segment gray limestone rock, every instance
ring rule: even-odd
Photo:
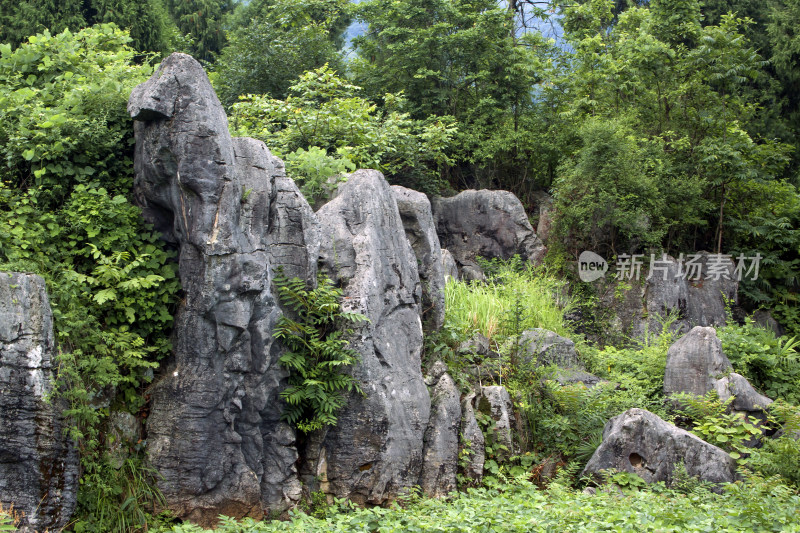
[[[584,475],[596,475],[604,470],[613,469],[637,474],[648,483],[663,481],[668,484],[672,481],[675,468],[679,462],[683,462],[689,475],[713,483],[733,482],[736,478],[736,463],[728,453],[665,421],[649,411],[633,408],[608,421],[604,429],[602,442],[584,469]]]
[[[723,326],[726,322],[726,299],[735,304],[737,300],[738,282],[735,278],[734,273],[735,266],[733,260],[716,261],[713,255],[706,252],[700,252],[698,263],[702,265],[702,279],[698,280],[688,279],[688,297],[686,315],[686,320],[690,326]],[[689,268],[685,264],[684,268],[688,273]],[[717,270],[716,274],[710,271]]]
[[[785,334],[785,330],[774,318],[770,312],[762,309],[756,310],[753,315],[753,321],[762,328],[772,331],[777,338]]]
[[[519,341],[526,362],[532,362],[539,366],[554,365],[565,368],[583,369],[583,364],[578,357],[574,342],[570,339],[561,336],[552,331],[539,328],[523,331]]]
[[[669,395],[680,392],[688,393],[700,397],[715,388],[716,380],[731,372],[733,367],[722,351],[722,345],[720,340],[716,335],[714,328],[697,326],[688,333],[676,341],[668,350],[666,363],[664,385],[664,394]]]
[[[449,198],[434,198],[432,205],[441,245],[450,251],[459,264],[463,265],[477,257],[508,259],[518,253],[524,261],[540,262],[545,252],[544,246],[532,228],[522,204],[513,193],[506,191],[476,190],[467,190]]]
[[[423,323],[430,326],[432,330],[439,330],[444,323],[445,305],[444,297],[445,275],[441,250],[428,198],[422,193],[399,186],[391,186],[408,240],[416,257],[422,289],[423,307]]]
[[[52,316],[44,279],[34,274],[0,272],[0,503],[5,510],[11,508],[22,517],[21,531],[60,530],[68,521],[76,505],[79,474],[78,458],[74,443],[61,432],[65,426],[61,413],[64,406],[60,402],[47,399],[53,391],[53,365],[54,345]]]
[[[421,291],[416,259],[407,238],[392,190],[378,171],[362,170],[354,173],[339,187],[336,197],[317,212],[318,218],[326,223],[321,233],[320,265],[344,291],[344,308],[367,315],[369,322],[357,324],[349,338],[351,345],[362,357],[353,370],[353,375],[363,388],[365,396],[353,395],[338,415],[338,424],[312,439],[305,452],[309,473],[324,479],[320,489],[338,497],[346,497],[360,504],[381,504],[393,499],[404,489],[419,482],[423,461],[423,437],[430,418],[430,399],[421,372],[422,326],[420,317]]]
[[[714,385],[714,390],[716,390],[721,401],[726,401],[730,398],[735,397],[731,405],[733,410],[754,413],[762,412],[767,407],[774,402],[773,400],[757,392],[748,381],[746,378],[737,373],[731,372],[730,374],[717,380]]]
[[[496,450],[496,455],[499,461],[506,460],[516,453],[512,431],[513,418],[513,404],[510,396],[506,388],[502,386],[493,385],[481,387],[481,395],[478,401],[477,407],[479,411],[491,417],[495,423],[494,430],[497,441],[505,447],[505,450]]]
[[[460,395],[457,387],[450,375],[445,372],[435,377],[438,372],[434,372],[430,377],[437,380],[431,389],[431,409],[429,423],[424,435],[423,464],[419,484],[425,494],[434,497],[441,497],[456,489],[458,464],[459,438],[459,431],[461,424],[462,412],[459,399]]]
[[[445,277],[445,281],[452,279],[458,282],[459,278],[458,266],[452,255],[449,251],[445,249],[441,249],[442,255],[441,259],[443,270]]]
[[[135,193],[144,215],[168,241],[179,247],[179,271],[185,298],[175,317],[175,360],[151,388],[152,408],[148,423],[148,456],[162,477],[159,483],[168,507],[178,517],[212,527],[220,515],[261,517],[265,511],[282,511],[300,498],[293,430],[279,420],[282,407],[278,394],[285,384],[285,371],[276,364],[282,349],[271,336],[280,312],[270,287],[272,269],[280,265],[304,279],[314,279],[315,218],[296,190],[281,175],[281,166],[262,143],[249,139],[234,139],[229,135],[226,116],[199,62],[184,54],[171,54],[151,79],[135,88],[128,103],[136,132]]]
[[[485,460],[485,438],[476,418],[475,411],[475,406],[476,394],[473,392],[466,396],[462,402],[462,412],[461,435],[462,437],[461,448],[468,450],[468,462],[464,474],[471,479],[476,481],[480,481],[483,475],[483,471]]]

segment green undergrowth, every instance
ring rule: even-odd
[[[447,326],[465,338],[469,338],[473,333],[481,333],[489,339],[503,339],[525,329],[540,328],[551,330],[562,335],[570,334],[562,317],[570,305],[562,282],[529,264],[525,266],[518,256],[511,260],[487,262],[485,270],[489,279],[485,282],[466,282],[450,280],[445,289],[446,320]],[[520,304],[523,311],[515,316],[509,316],[511,311]]]
[[[738,482],[727,487],[721,496],[695,485],[691,490],[671,490],[659,484],[640,489],[623,488],[611,491],[598,490],[594,496],[556,482],[545,491],[526,481],[516,481],[494,488],[475,488],[441,500],[412,498],[385,508],[378,507],[361,509],[341,500],[336,501],[324,518],[316,518],[300,512],[293,512],[288,521],[259,522],[251,519],[240,521],[224,518],[216,531],[225,533],[254,532],[414,532],[421,531],[444,532],[513,532],[612,531],[705,532],[800,531],[797,510],[800,505],[800,496],[775,479],[752,476],[746,482]],[[175,533],[197,533],[206,531],[196,526],[185,524],[166,530]]]

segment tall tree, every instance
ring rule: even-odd
[[[182,33],[192,38],[191,52],[194,57],[207,61],[214,61],[215,57],[222,49],[226,41],[224,23],[226,15],[234,9],[234,0],[168,0],[169,12]]]
[[[254,2],[237,12],[234,19],[240,26],[231,31],[229,44],[224,50],[218,65],[218,88],[222,102],[232,104],[238,96],[245,94],[268,94],[275,98],[285,98],[289,88],[302,73],[327,65],[336,70],[344,70],[339,48],[343,43],[342,34],[349,20],[349,0],[264,0]]]
[[[403,91],[409,102],[409,110],[414,118],[452,116],[459,122],[458,156],[462,163],[452,170],[451,181],[457,186],[507,186],[511,182],[519,184],[530,181],[529,170],[548,166],[534,162],[543,152],[534,148],[541,125],[533,123],[547,115],[537,113],[534,93],[549,60],[552,47],[538,32],[516,35],[514,11],[494,0],[400,0],[387,3],[370,0],[357,5],[356,17],[368,25],[368,32],[352,41],[359,57],[350,64],[354,78],[374,99],[380,99],[385,91]]]
[[[163,8],[162,0],[59,0],[23,0],[19,2],[4,2],[0,4],[0,42],[4,42],[17,46],[31,35],[47,30],[53,35],[67,29],[74,31],[100,23],[114,23],[121,28],[129,30],[133,47],[140,51],[166,52],[170,50],[169,33],[170,22]]]

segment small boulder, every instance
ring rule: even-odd
[[[493,355],[491,348],[489,339],[479,332],[469,339],[460,343],[457,349],[458,354],[472,354],[487,357]]]
[[[649,483],[664,481],[668,484],[672,481],[676,465],[683,461],[688,475],[713,483],[733,482],[736,478],[736,463],[728,453],[665,421],[649,411],[633,408],[608,421],[603,431],[603,440],[583,471],[583,475],[598,475],[601,471],[612,469],[636,474]]]
[[[752,413],[760,413],[774,401],[757,392],[748,381],[746,378],[736,373],[731,372],[730,374],[717,380],[714,387],[721,401],[727,401],[729,398],[734,397],[731,407],[736,411],[742,411]]]
[[[682,392],[700,396],[715,388],[717,379],[732,371],[732,365],[722,351],[722,344],[713,327],[696,326],[690,332],[679,339],[670,347],[667,354],[663,393],[668,396],[672,394]]]
[[[504,386],[485,386],[481,388],[481,396],[478,401],[478,410],[484,414],[490,416],[494,421],[494,434],[496,442],[502,445],[506,449],[497,449],[495,455],[500,461],[509,459],[514,453],[515,448],[512,431],[513,415],[513,404],[510,395]]]
[[[445,276],[445,282],[451,279],[457,281],[459,280],[459,275],[458,266],[455,260],[450,252],[445,249],[441,249],[442,254],[441,259],[443,269]]]
[[[783,327],[777,322],[769,311],[759,309],[753,313],[753,320],[756,324],[764,329],[772,331],[775,335],[777,337],[784,335],[785,331]]]
[[[520,338],[520,345],[526,356],[526,362],[532,362],[538,366],[555,365],[564,368],[583,368],[583,363],[579,360],[573,340],[561,336],[552,331],[539,328],[534,328],[523,332]]]
[[[456,489],[456,478],[458,466],[459,432],[462,414],[458,389],[452,378],[445,372],[437,371],[446,365],[440,362],[434,366],[434,372],[429,377],[434,383],[431,388],[431,408],[429,422],[424,436],[423,465],[419,483],[424,493],[432,497],[441,497]]]

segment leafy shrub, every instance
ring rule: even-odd
[[[303,194],[312,205],[320,201],[325,200],[343,178],[345,172],[352,172],[357,168],[348,158],[337,158],[327,155],[326,151],[316,146],[311,146],[307,150],[300,148],[286,155],[285,162],[289,173],[299,185]]]
[[[39,34],[12,52],[8,46],[0,46],[0,270],[38,273],[45,279],[53,313],[57,350],[57,392],[67,401],[66,415],[71,418],[70,436],[77,441],[81,456],[82,474],[76,517],[82,531],[105,531],[141,527],[157,493],[136,454],[126,468],[118,470],[109,465],[103,449],[108,445],[104,424],[111,408],[138,414],[145,402],[141,389],[151,381],[159,360],[171,352],[169,338],[179,287],[174,253],[165,250],[157,235],[142,220],[141,211],[127,200],[133,180],[132,123],[125,109],[130,90],[149,75],[151,67],[133,63],[135,52],[127,46],[128,35],[112,26],[98,26],[75,33]],[[128,488],[132,482],[138,486],[134,500]]]
[[[305,433],[319,429],[326,425],[337,425],[336,412],[347,403],[346,392],[363,392],[354,378],[345,372],[360,359],[358,353],[349,347],[344,335],[353,331],[343,328],[345,324],[366,321],[366,316],[341,309],[342,290],[334,286],[332,281],[320,273],[316,288],[307,288],[305,282],[297,278],[290,280],[278,272],[274,281],[283,305],[290,309],[294,317],[284,314],[279,320],[273,333],[275,338],[283,340],[289,351],[279,359],[280,364],[290,370],[289,385],[280,395],[288,403],[282,417]]]
[[[620,494],[614,491],[599,491],[593,495],[574,490],[565,485],[553,483],[547,491],[540,490],[528,481],[516,481],[490,488],[476,488],[441,499],[423,498],[402,506],[358,508],[339,499],[338,512],[330,512],[323,518],[317,518],[298,512],[292,512],[288,521],[259,522],[251,519],[239,521],[224,517],[216,531],[222,533],[245,531],[256,533],[279,532],[403,532],[412,531],[467,532],[628,531],[632,532],[659,531],[701,532],[708,531],[798,531],[796,511],[800,503],[800,496],[774,478],[750,476],[746,482],[738,482],[719,495],[701,488],[688,493],[670,490],[658,484],[641,490],[627,490]],[[198,533],[205,530],[194,525],[184,524],[171,528],[174,533]]]
[[[732,323],[718,330],[725,355],[729,358],[735,370],[747,378],[750,383],[772,399],[781,398],[791,403],[800,404],[800,355],[796,349],[800,344],[796,339],[776,338],[772,331],[759,327],[748,317],[743,325]]]
[[[390,178],[429,192],[439,192],[438,167],[448,162],[447,151],[456,128],[445,118],[429,121],[412,120],[403,110],[404,102],[402,95],[386,95],[384,108],[380,111],[374,103],[360,96],[361,89],[347,82],[327,66],[303,74],[289,89],[289,96],[284,100],[273,99],[266,95],[248,95],[232,106],[231,123],[232,133],[254,137],[263,141],[279,156],[283,157],[300,149],[309,150],[312,146],[321,148],[331,157],[346,159],[358,168],[373,168],[381,171]],[[287,165],[287,172],[292,175],[292,168]]]
[[[796,488],[800,488],[800,408],[778,400],[768,408],[768,423],[775,427],[780,428],[780,436],[763,440],[762,447],[751,450],[751,454],[748,460],[748,466],[761,473],[770,476],[779,475],[784,479],[793,484]]]
[[[692,432],[705,441],[729,452],[732,458],[739,459],[748,454],[750,450],[747,446],[747,442],[755,437],[761,437],[762,431],[747,419],[743,413],[729,412],[733,397],[723,402],[718,397],[715,391],[710,391],[704,397],[695,397],[685,393],[675,394],[670,398],[682,405],[680,409],[694,423]]]

